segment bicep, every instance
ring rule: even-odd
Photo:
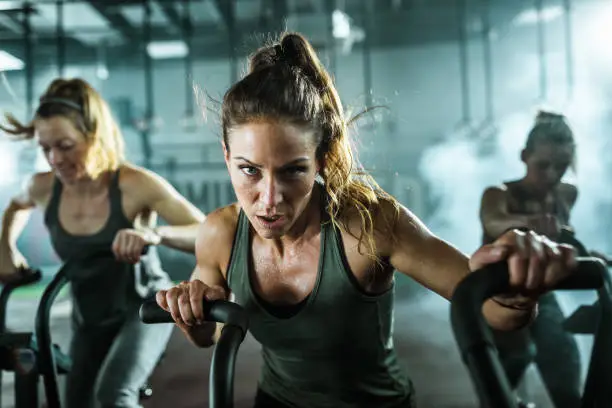
[[[52,179],[50,180],[48,174],[40,173],[39,174],[35,174],[26,181],[20,191],[12,197],[10,204],[15,210],[27,210],[32,209],[38,205],[47,201],[51,189]]]
[[[484,191],[481,199],[480,208],[480,217],[483,224],[491,220],[508,215],[508,209],[506,192],[498,188],[489,188]]]
[[[514,214],[509,211],[508,200],[508,195],[505,189],[497,187],[490,187],[484,191],[481,201],[480,216],[481,226],[487,235],[495,237],[502,235],[506,231],[511,228],[525,227],[527,222],[525,216],[520,214]]]
[[[199,226],[195,244],[196,266],[192,275],[192,280],[197,279],[209,286],[218,286],[222,287],[227,291],[227,285],[225,276],[222,270],[222,258],[226,253],[225,249],[226,243],[223,237],[225,234],[220,233],[216,225],[211,225],[214,220],[206,219],[208,220]],[[229,244],[231,249],[231,241]]]
[[[395,229],[395,242],[390,257],[390,261],[395,270],[414,279],[426,287],[449,300],[456,286],[469,272],[468,258],[456,248],[432,234],[421,221],[407,210],[403,209]]]

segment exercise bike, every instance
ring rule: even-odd
[[[19,277],[4,285],[0,294],[0,368],[4,371],[14,372],[15,376],[14,388],[15,398],[15,408],[38,408],[38,385],[39,375],[37,364],[39,355],[38,344],[32,332],[6,332],[6,316],[9,297],[15,289],[39,282],[42,276],[41,271],[25,269],[19,271]],[[70,368],[70,360],[59,349],[58,345],[53,345],[51,349],[56,356],[56,369],[59,374],[66,374]]]
[[[53,345],[50,330],[50,313],[52,305],[61,291],[70,281],[68,272],[73,263],[84,259],[83,258],[68,261],[61,267],[43,293],[38,306],[35,321],[35,333],[38,344],[38,372],[43,378],[44,389],[48,408],[61,408],[61,403],[58,382],[58,375],[64,373],[60,366],[63,358],[70,362],[69,358],[59,351],[59,347]],[[99,258],[115,257],[106,245],[92,252],[93,254],[86,257],[87,260],[92,262]],[[149,384],[145,383],[140,390],[140,400],[151,398],[153,391]],[[39,407],[36,405],[27,405],[28,408]],[[144,248],[143,255],[147,252],[148,248]]]
[[[563,326],[565,330],[573,334],[596,334],[600,311],[600,306],[598,299],[592,305],[583,305],[578,308],[564,321]],[[575,236],[573,231],[566,229],[562,229],[558,242],[573,245],[577,250],[578,256],[589,256],[589,252],[583,244]],[[612,278],[609,273],[604,274],[605,286],[612,288]],[[605,288],[600,288],[601,296],[605,295]],[[606,264],[609,269],[612,265],[609,260]]]
[[[235,303],[224,301],[214,301],[210,302],[204,301],[203,306],[205,315],[209,321],[224,323],[220,337],[214,349],[210,368],[209,403],[209,408],[233,408],[233,388],[236,357],[240,346],[246,335],[248,328],[248,316],[242,307]],[[160,308],[154,299],[149,299],[142,304],[140,311],[140,317],[143,322],[148,324],[161,323],[172,323],[173,319],[169,313]]]
[[[451,325],[464,363],[468,369],[482,407],[489,408],[517,408],[517,404],[501,365],[493,340],[491,330],[482,316],[482,304],[493,295],[506,292],[510,289],[507,265],[502,262],[482,269],[470,274],[460,282],[451,300]],[[612,289],[608,283],[607,270],[603,262],[596,258],[579,257],[576,272],[559,284],[555,290],[598,290],[600,310],[593,348],[580,408],[603,408],[612,406]]]

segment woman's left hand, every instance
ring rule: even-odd
[[[158,245],[160,241],[160,237],[151,231],[138,230],[134,229],[121,229],[116,235],[112,246],[112,250],[117,260],[120,261],[135,264],[139,262],[145,246],[154,245]]]
[[[470,270],[474,271],[506,259],[508,266],[512,293],[499,295],[493,298],[499,303],[512,308],[528,308],[534,305],[540,295],[552,289],[575,270],[576,262],[575,249],[571,246],[563,244],[558,244],[543,236],[530,231],[511,230],[500,237],[493,244],[485,245],[473,254],[469,262]]]

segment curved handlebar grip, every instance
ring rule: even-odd
[[[14,278],[8,281],[5,285],[14,288],[20,287],[32,284],[37,282],[41,280],[42,276],[41,271],[36,269],[23,268],[18,270],[18,275]]]
[[[207,320],[236,326],[240,328],[245,336],[248,329],[248,319],[246,313],[242,307],[235,303],[222,300],[217,300],[213,301],[203,301],[203,309]],[[139,315],[142,322],[147,324],[166,323],[173,323],[174,321],[171,315],[160,307],[157,303],[155,299],[147,299],[142,304],[139,311]]]
[[[139,316],[141,321],[146,324],[173,323],[175,322],[170,313],[161,308],[157,303],[155,299],[146,299],[142,304],[139,310]]]
[[[493,296],[510,290],[508,266],[506,262],[499,262],[474,272],[465,277],[456,288],[451,301],[451,321],[459,348],[464,353],[476,345],[484,343],[492,344],[492,338],[481,313],[482,305],[485,300]],[[604,276],[607,271],[604,263],[598,258],[585,257],[577,259],[577,266],[574,272],[556,286],[553,290],[579,290],[598,289],[604,285]]]

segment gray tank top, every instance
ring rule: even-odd
[[[249,330],[262,345],[263,362],[259,387],[274,398],[295,408],[328,407],[338,408],[361,407],[386,408],[413,407],[413,386],[400,364],[393,344],[394,290],[390,289],[381,295],[369,295],[363,292],[351,271],[345,254],[340,231],[325,218],[321,226],[321,247],[317,278],[314,289],[302,303],[283,307],[266,302],[253,290],[250,221],[241,209],[227,274],[228,285],[235,297],[237,303],[243,306],[249,314]]]
[[[55,180],[51,197],[45,212],[44,220],[54,249],[63,262],[71,261],[66,273],[70,283],[73,305],[73,321],[80,326],[102,326],[118,323],[124,320],[127,314],[138,308],[143,298],[150,296],[157,290],[169,288],[171,282],[167,274],[163,271],[156,248],[152,246],[139,264],[133,265],[116,261],[110,252],[113,241],[119,229],[133,228],[133,223],[125,216],[122,206],[122,195],[119,186],[119,170],[112,175],[109,187],[110,215],[100,231],[90,235],[74,235],[67,232],[59,220],[59,207],[63,186],[59,179]],[[107,250],[108,254],[101,254],[101,250]]]
[[[530,207],[534,201],[524,189],[517,182],[507,182],[503,184],[507,189],[507,203],[509,213],[525,215],[535,214],[537,211]],[[552,195],[552,203],[550,203],[550,213],[556,216],[559,221],[564,225],[569,225],[570,213],[570,207],[564,202],[558,189],[555,189]],[[483,244],[489,244],[495,241],[498,237],[491,237],[483,230]]]

